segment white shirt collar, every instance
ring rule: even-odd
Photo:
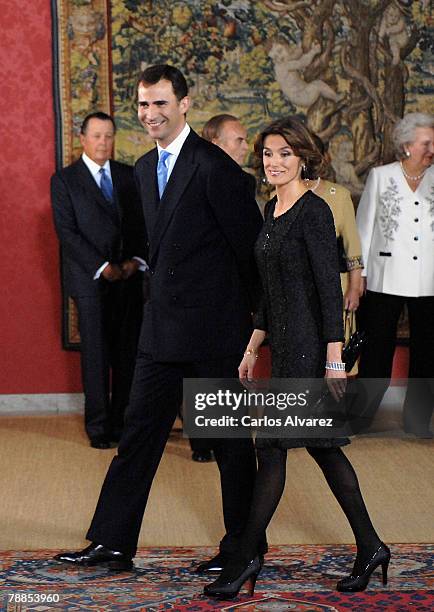
[[[103,166],[99,165],[83,152],[82,155],[82,159],[94,178],[98,176],[99,178],[99,171],[101,167],[103,167],[111,179],[110,162],[108,159]]]
[[[164,150],[168,152],[176,158],[179,154],[183,145],[191,130],[190,126],[186,123],[183,129],[180,133]],[[157,142],[158,157],[163,149]]]

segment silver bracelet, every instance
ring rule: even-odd
[[[339,362],[332,362],[326,361],[325,368],[325,369],[337,371],[345,371],[345,363]]]

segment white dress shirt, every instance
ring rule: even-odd
[[[105,171],[108,176],[109,176],[111,181],[112,181],[111,171],[110,166],[110,162],[108,159],[103,166],[98,164],[90,158],[83,151],[82,155],[82,159],[85,164],[89,170],[98,186],[100,189],[101,183],[101,173],[99,172],[102,167]]]
[[[167,167],[168,171],[167,176],[167,180],[169,180],[171,174],[180,152],[183,145],[190,132],[190,126],[186,123],[183,129],[179,135],[164,149],[157,143],[158,157],[160,157],[160,153],[164,150],[171,154],[170,155],[167,160]]]
[[[372,291],[408,297],[434,296],[434,166],[428,167],[415,192],[411,190],[404,176],[399,161],[371,169],[357,211],[356,219],[362,246],[362,253],[365,266],[362,275],[367,277],[367,288]]]

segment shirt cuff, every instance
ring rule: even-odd
[[[137,256],[133,256],[132,259],[134,259],[139,262],[139,270],[144,272],[148,270],[149,268],[149,267],[145,260]]]
[[[105,262],[96,272],[93,278],[93,280],[98,280],[103,271],[109,264],[109,262]]]

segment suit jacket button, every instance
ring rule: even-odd
[[[168,269],[168,274],[171,276],[175,275],[174,274],[174,270],[171,268]]]
[[[178,297],[174,295],[173,297],[172,295],[172,300],[173,302],[177,302],[178,298]]]
[[[413,256],[413,260],[417,260],[419,258],[417,256]]]
[[[175,250],[179,250],[180,249],[180,245],[176,243],[172,243],[174,244],[172,245]]]

